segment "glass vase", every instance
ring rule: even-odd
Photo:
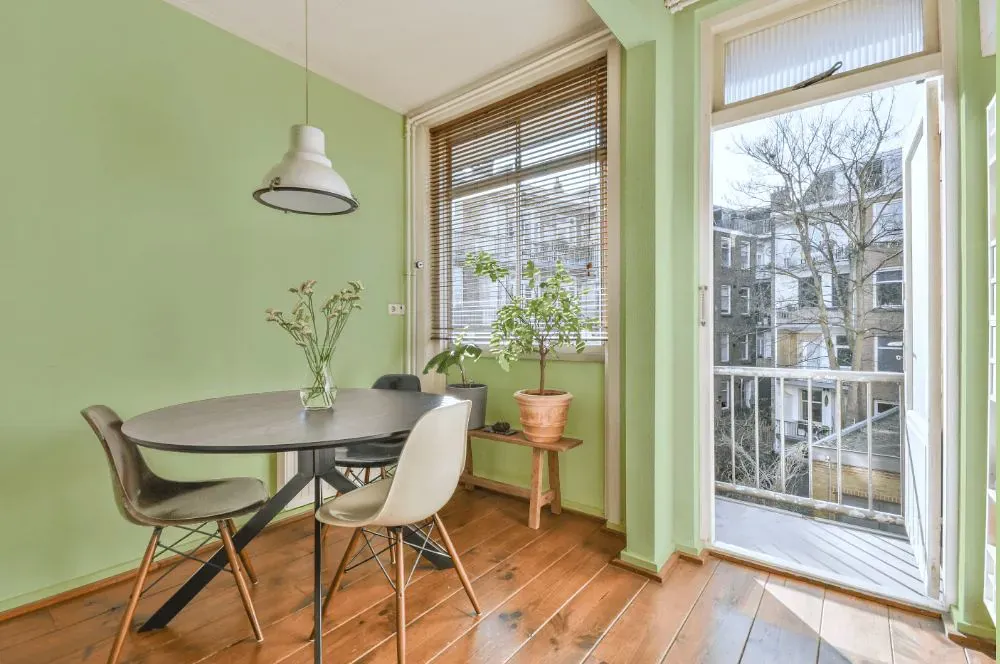
[[[301,405],[307,410],[325,410],[332,409],[337,396],[337,388],[331,378],[328,365],[324,364],[320,367],[310,367],[307,376],[307,385],[299,390]]]

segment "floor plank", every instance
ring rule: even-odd
[[[708,583],[718,564],[718,559],[710,559],[701,565],[682,560],[676,564],[662,584],[650,583],[643,588],[636,599],[626,610],[585,660],[586,664],[644,664],[662,660],[692,608]]]
[[[473,581],[473,587],[483,612],[481,616],[470,616],[465,595],[455,595],[426,614],[409,623],[407,629],[408,658],[416,662],[429,661],[476,626],[504,602],[542,573],[553,566],[584,542],[597,530],[597,525],[589,520],[558,518],[542,513],[541,528],[552,532],[517,553],[485,575]],[[366,664],[391,664],[396,661],[395,638],[391,637],[356,661]]]
[[[968,664],[963,650],[955,648],[953,643],[948,639],[940,620],[920,615],[913,614],[889,608],[889,621],[893,660],[894,664],[918,664],[924,662],[932,662],[936,664]]]
[[[706,589],[698,600],[664,659],[665,664],[692,664],[696,662],[726,664],[734,664],[739,661],[762,597],[767,577],[766,573],[742,567],[726,562],[720,562]]]
[[[817,660],[824,596],[824,589],[803,582],[772,574],[769,578],[741,660],[741,664],[770,664],[779,661],[785,664],[814,664]]]
[[[607,564],[623,545],[623,539],[600,529],[597,522],[568,513],[556,517],[545,511],[538,532],[525,527],[525,503],[505,496],[461,491],[441,513],[471,577],[484,614],[475,617],[454,572],[419,568],[409,589],[408,660],[412,664],[428,662],[637,664],[706,662],[794,664],[819,661],[954,664],[981,664],[994,661],[945,640],[941,622],[771,575],[712,558],[703,565],[680,561],[660,585]],[[166,628],[153,634],[129,635],[122,664],[304,664],[312,661],[309,637],[312,613],[312,521],[305,519],[266,532],[251,545],[261,582],[251,590],[265,634],[264,644],[254,642],[230,575],[221,575]],[[124,583],[0,623],[0,661],[4,664],[103,664],[129,587]],[[350,570],[325,626],[327,663],[391,664],[395,661],[394,606],[391,591],[374,561]],[[136,621],[143,620],[184,578],[169,579],[140,602]],[[327,580],[347,543],[348,532],[334,530],[325,550]]]
[[[892,664],[892,648],[887,607],[843,593],[828,591],[824,603],[818,664]]]
[[[583,660],[649,581],[631,572],[615,567],[607,566],[540,629],[531,638],[508,662],[512,664],[576,664]]]

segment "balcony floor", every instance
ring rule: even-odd
[[[754,505],[718,496],[715,500],[715,542],[733,546],[812,569],[822,576],[855,586],[876,587],[881,594],[905,601],[927,602],[923,584],[910,544],[905,540],[823,520],[813,519],[771,508]]]

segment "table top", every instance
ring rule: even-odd
[[[522,431],[518,431],[508,434],[503,434],[497,433],[483,429],[474,429],[467,432],[470,437],[510,443],[549,451],[560,452],[567,451],[581,445],[583,441],[579,439],[564,437],[555,442],[547,443],[529,442]]]
[[[457,402],[453,397],[411,391],[368,389],[340,389],[332,411],[307,411],[302,408],[297,390],[223,397],[170,406],[133,417],[124,422],[122,429],[125,436],[143,447],[172,451],[210,453],[243,453],[282,452],[334,447],[354,443],[381,439],[409,432],[423,414],[441,405]]]

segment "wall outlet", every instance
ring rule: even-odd
[[[403,304],[388,304],[388,311],[389,315],[400,316],[405,315],[406,311],[406,306]]]

